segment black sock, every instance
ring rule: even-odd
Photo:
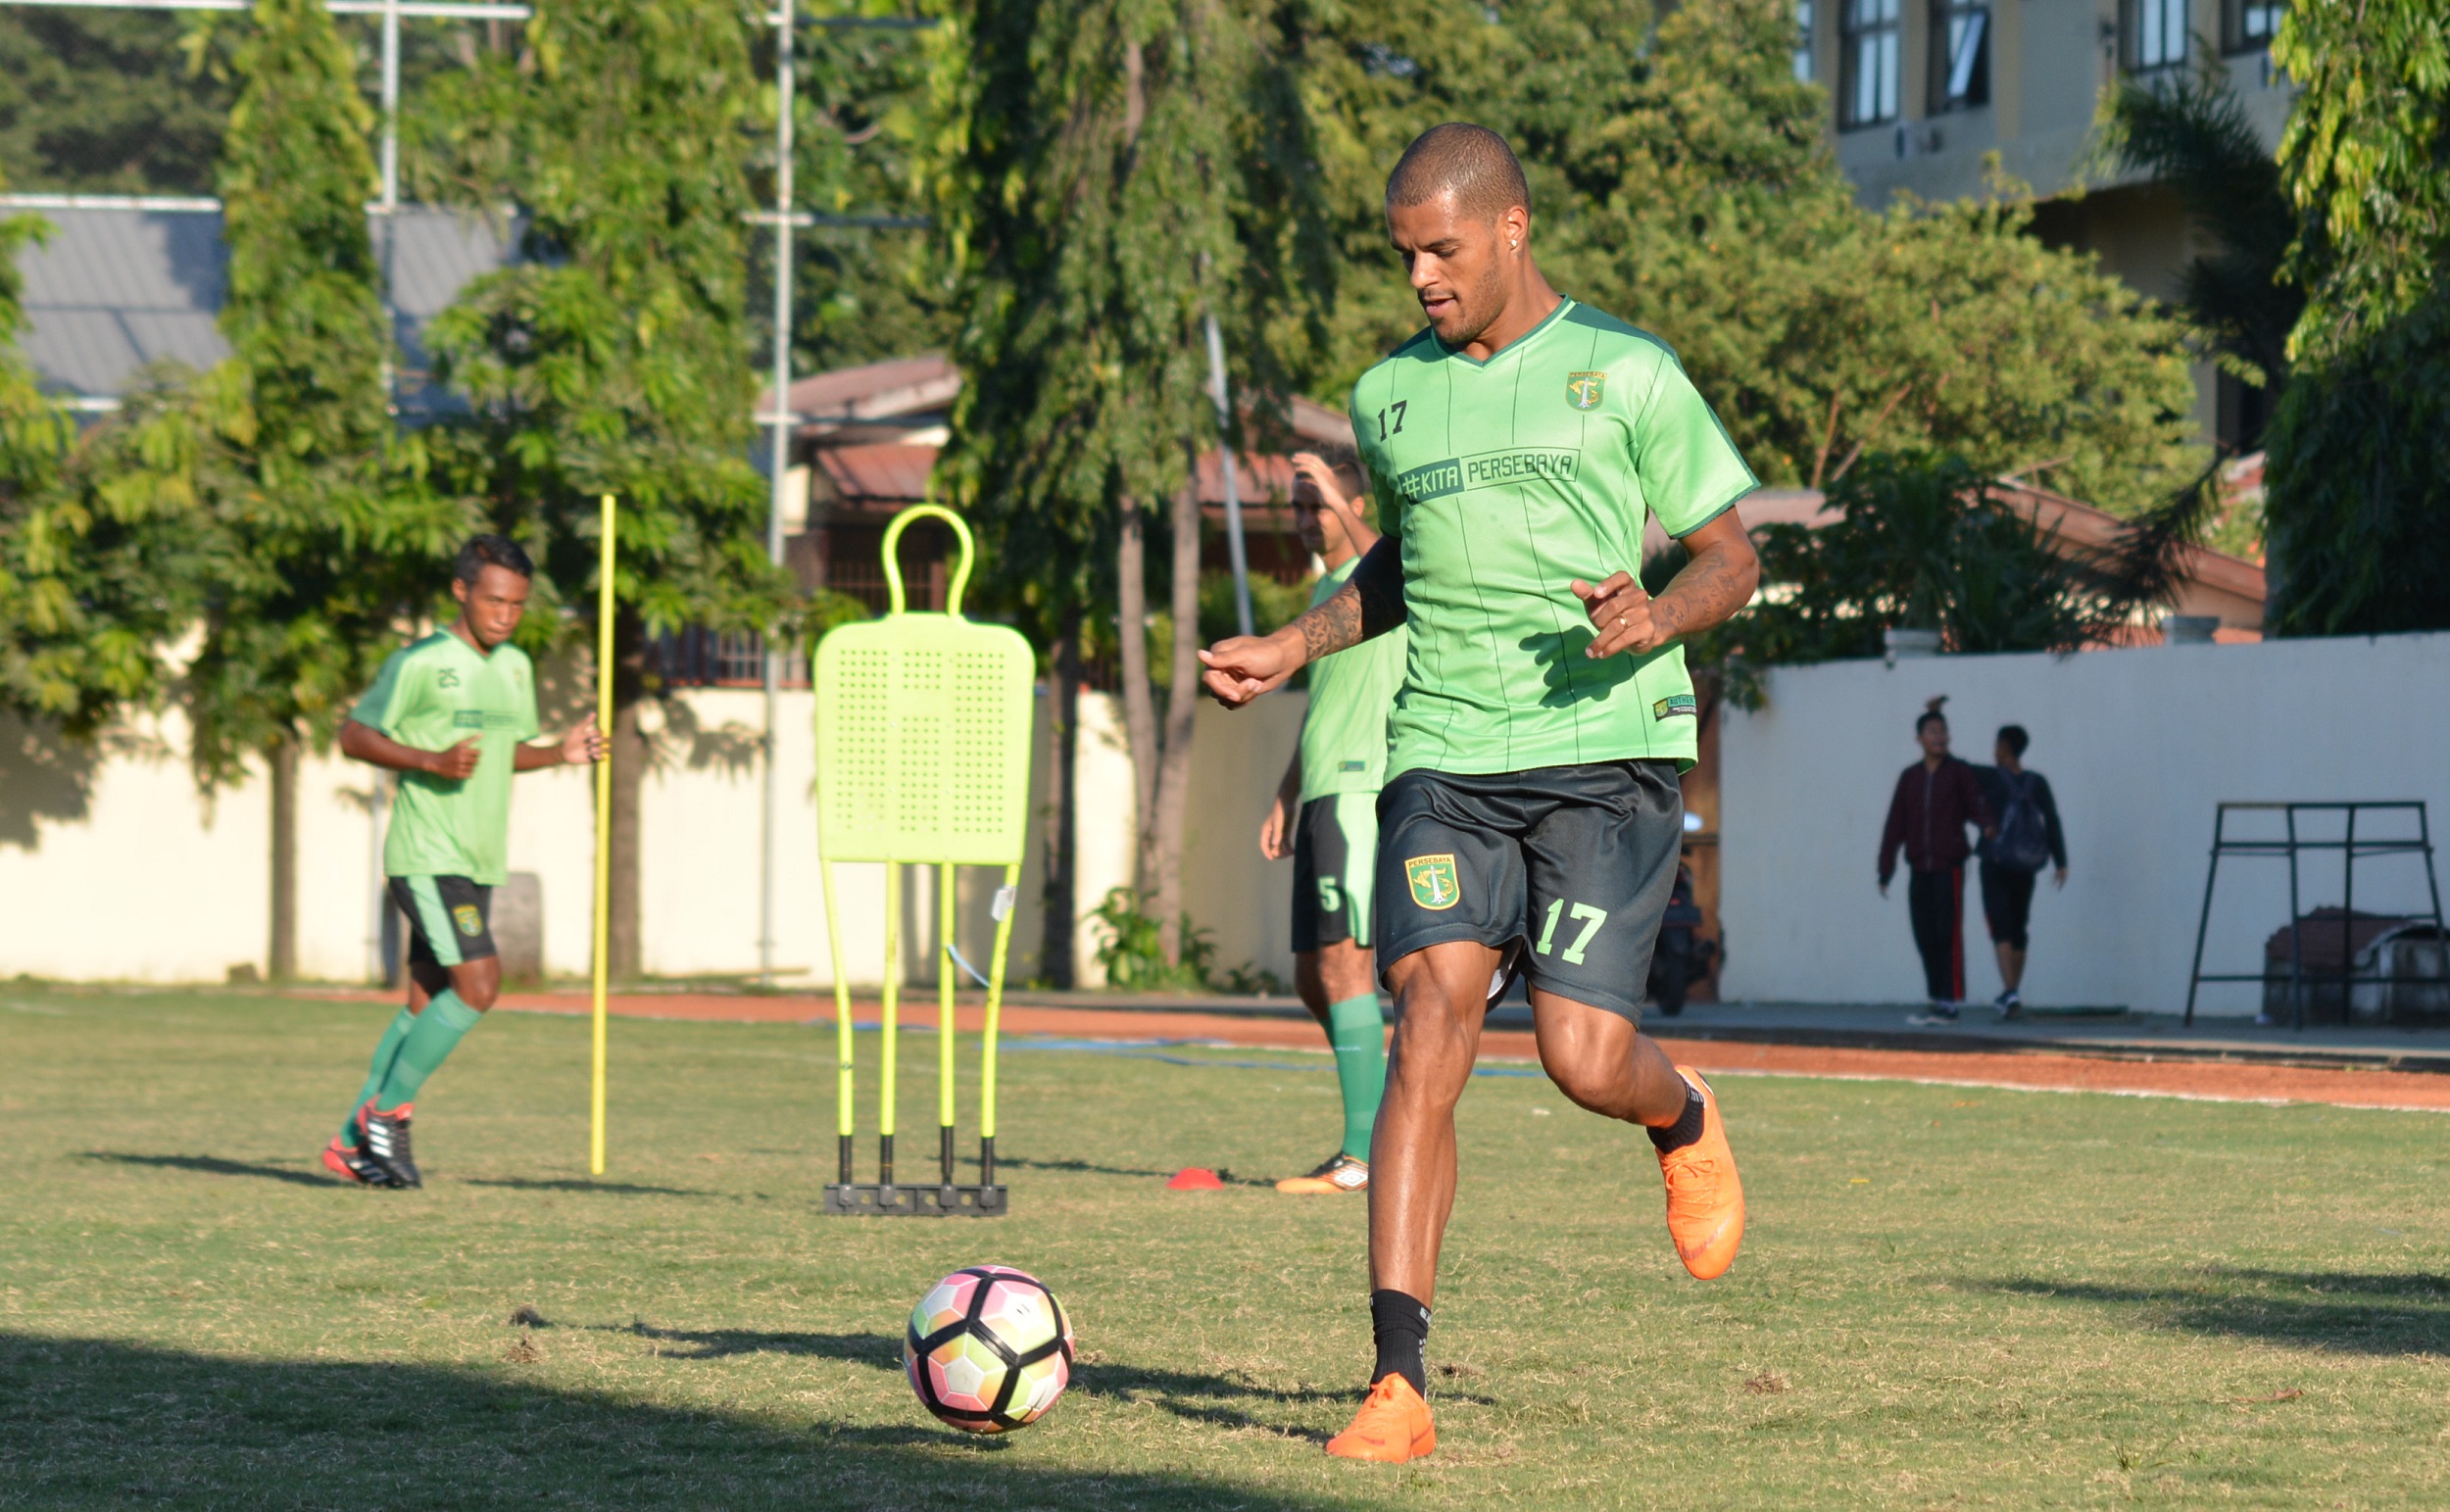
[[[1648,1135],[1660,1153],[1672,1152],[1696,1143],[1702,1134],[1705,1114],[1705,1104],[1699,1093],[1689,1086],[1687,1101],[1683,1112],[1674,1124],[1648,1128]]]
[[[1390,1375],[1400,1375],[1426,1397],[1425,1342],[1432,1311],[1409,1294],[1395,1290],[1378,1290],[1371,1293],[1370,1301],[1377,1357],[1371,1378],[1372,1386]]]

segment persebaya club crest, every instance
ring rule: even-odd
[[[1587,412],[1593,410],[1599,405],[1604,389],[1605,373],[1598,371],[1578,371],[1570,374],[1566,385],[1571,406],[1578,411]]]
[[[1404,865],[1412,898],[1417,904],[1426,909],[1440,911],[1452,907],[1459,900],[1460,894],[1455,858],[1450,853],[1408,858]]]
[[[471,938],[483,934],[484,924],[478,909],[473,904],[459,904],[452,909],[454,919],[461,933]]]

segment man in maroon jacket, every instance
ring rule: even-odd
[[[1913,934],[1924,964],[1932,1016],[1954,1022],[1965,995],[1963,956],[1963,870],[1971,851],[1966,832],[1968,824],[1986,835],[1994,826],[1973,766],[1949,755],[1949,730],[1940,708],[1943,699],[1934,699],[1917,721],[1916,734],[1925,756],[1900,773],[1886,821],[1879,856],[1879,885],[1884,898],[1893,877],[1896,854],[1902,846],[1910,873],[1908,896]]]

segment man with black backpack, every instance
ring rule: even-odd
[[[1986,922],[1993,941],[2004,988],[1993,1002],[2002,1019],[2015,1016],[2021,1009],[2020,988],[2028,951],[2028,923],[2037,874],[2046,862],[2055,866],[2054,886],[2064,887],[2068,873],[2064,834],[2048,781],[2038,773],[2026,770],[2020,761],[2031,741],[2027,730],[2011,723],[1998,730],[1994,753],[1996,766],[1976,768],[1988,811],[1995,817],[1995,828],[1980,846],[1980,886]]]

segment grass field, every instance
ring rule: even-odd
[[[343,1191],[314,1163],[389,1008],[215,993],[70,993],[0,987],[0,1507],[1242,1507],[2439,1506],[2450,1503],[2450,1293],[2440,1116],[1769,1077],[1719,1084],[1752,1204],[1745,1255],[1720,1283],[1687,1280],[1665,1240],[1648,1147],[1520,1075],[1477,1080],[1462,1108],[1465,1173],[1431,1347],[1442,1449],[1400,1472],[1328,1461],[1317,1446],[1349,1416],[1368,1355],[1360,1202],[1163,1191],[1162,1175],[1194,1162],[1269,1177],[1313,1161],[1333,1136],[1334,1085],[1324,1056],[1253,1050],[1119,1054],[1012,1048],[1004,1064],[1012,1218],[925,1224],[823,1219],[813,1212],[831,1151],[830,1031],[706,1024],[616,1023],[612,1172],[584,1176],[584,1024],[502,1013],[478,1031],[418,1100],[422,1193]],[[1023,1265],[1051,1283],[1074,1315],[1085,1354],[1070,1394],[1043,1425],[1002,1439],[964,1439],[924,1417],[898,1373],[901,1320],[927,1281],[981,1259]],[[932,1146],[931,1041],[910,1037],[904,1109]]]

